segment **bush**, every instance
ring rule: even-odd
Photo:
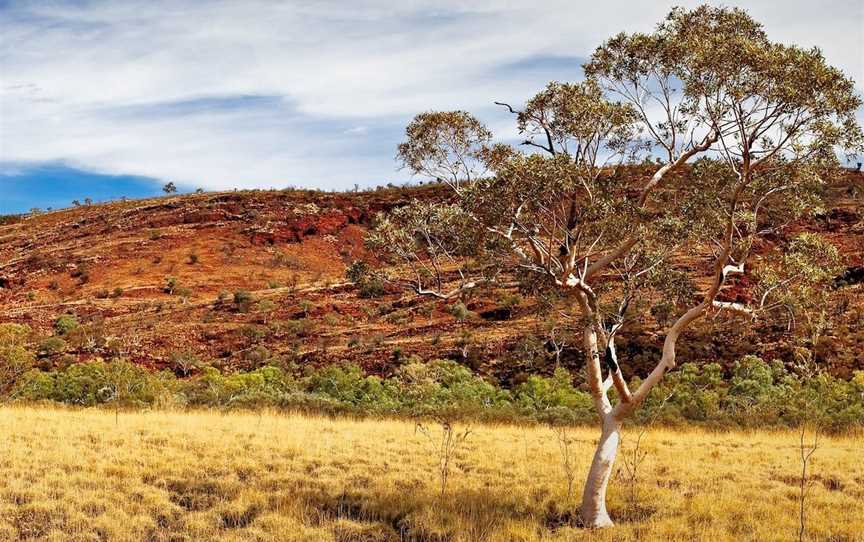
[[[445,416],[449,417],[478,416],[485,417],[492,410],[498,408],[510,408],[511,398],[508,392],[476,376],[467,368],[451,360],[434,360],[427,363],[413,362],[402,367],[397,375],[406,412],[419,416]]]
[[[389,379],[366,375],[357,364],[343,363],[308,371],[301,379],[295,376],[296,367],[288,363],[285,369],[269,365],[252,371],[224,374],[209,366],[196,375],[180,381],[170,371],[155,373],[122,360],[67,364],[65,368],[49,372],[33,369],[35,356],[26,349],[30,331],[26,326],[0,324],[0,390],[11,389],[10,396],[20,400],[49,401],[88,406],[103,404],[143,406],[165,404],[236,408],[283,408],[322,413],[384,414],[452,421],[462,418],[507,421],[532,421],[552,424],[595,423],[597,419],[589,393],[573,386],[571,374],[559,367],[551,377],[531,376],[511,392],[472,373],[469,368],[450,360],[422,361],[413,356]],[[697,423],[715,427],[796,426],[805,420],[819,424],[825,431],[840,432],[864,426],[864,371],[856,371],[849,382],[823,374],[805,379],[785,369],[781,364],[747,356],[734,366],[727,381],[719,364],[696,365],[686,362],[654,388],[635,418],[635,423],[659,422],[665,424]],[[174,357],[175,371],[187,375],[191,369],[177,371],[179,365],[197,362],[192,354],[178,354]],[[259,361],[273,363],[268,352],[262,351]],[[631,390],[640,384],[635,378]]]
[[[239,290],[233,293],[233,302],[236,308],[239,312],[244,313],[249,312],[251,305],[254,301],[254,299],[251,293],[245,290]]]
[[[39,346],[39,352],[45,354],[50,355],[62,352],[66,349],[66,342],[62,339],[58,337],[49,337],[41,342]]]
[[[468,319],[474,315],[468,309],[463,302],[459,302],[449,307],[449,311],[452,316],[459,322],[463,322]]]
[[[372,278],[360,284],[358,293],[359,297],[368,299],[381,297],[386,294],[386,289],[383,281],[377,278]]]
[[[26,342],[31,332],[29,326],[8,323],[10,324],[0,324],[0,392],[4,392],[15,383],[21,374],[33,367],[36,358],[26,347]]]
[[[375,412],[394,412],[398,410],[399,404],[397,387],[391,382],[375,376],[365,376],[362,370],[355,364],[340,364],[321,369],[314,372],[306,378],[305,389],[309,392],[327,397],[339,402]]]
[[[358,287],[358,295],[362,298],[375,298],[380,297],[386,294],[386,289],[384,283],[381,278],[375,275],[367,263],[362,260],[356,260],[350,265],[346,271],[346,278]]]
[[[54,329],[57,334],[62,336],[78,328],[79,323],[76,317],[71,314],[64,314],[57,318],[54,324]]]
[[[517,404],[522,408],[527,410],[541,413],[550,410],[564,408],[576,413],[575,418],[583,420],[587,420],[596,418],[593,408],[593,401],[590,394],[573,388],[571,374],[565,368],[558,368],[552,377],[531,376],[523,383],[516,387],[515,392]]]
[[[268,366],[249,372],[224,375],[214,368],[208,367],[203,370],[200,377],[188,382],[184,389],[190,403],[194,405],[217,406],[223,405],[227,406],[278,405],[285,395],[296,390],[296,382],[280,368]]]
[[[15,397],[28,400],[49,400],[63,403],[88,406],[112,402],[121,405],[152,405],[160,398],[171,393],[173,380],[161,373],[154,373],[124,360],[117,360],[107,363],[101,360],[72,365],[62,371],[50,372],[31,370],[23,375],[16,387]]]

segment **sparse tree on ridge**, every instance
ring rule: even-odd
[[[169,182],[164,185],[162,189],[166,194],[170,194],[175,193],[177,192],[177,188],[175,184],[173,182]]]
[[[514,114],[527,151],[493,142],[491,132],[465,111],[420,113],[408,126],[397,156],[412,172],[445,182],[455,194],[452,202],[435,204],[416,202],[381,217],[367,242],[383,255],[407,265],[412,274],[409,280],[392,277],[420,294],[449,300],[481,285],[520,286],[528,291],[553,291],[581,327],[587,381],[603,428],[585,484],[580,511],[586,527],[612,526],[606,507],[606,491],[619,445],[621,427],[676,363],[676,343],[691,323],[707,315],[729,318],[782,318],[795,308],[796,285],[822,277],[810,272],[831,248],[813,237],[754,254],[757,238],[776,231],[817,206],[820,187],[838,166],[837,151],[859,151],[863,137],[854,115],[861,102],[850,79],[826,63],[820,52],[770,42],[761,26],[740,9],[702,7],[689,11],[675,8],[652,34],[620,34],[599,47],[585,66],[588,79],[576,84],[552,82],[521,108],[503,104]],[[652,371],[632,390],[622,374],[615,346],[616,334],[657,302],[675,305],[676,317],[658,336],[663,352]],[[662,159],[636,181],[617,167],[649,152]],[[730,298],[724,294],[738,275],[753,275],[752,303]],[[680,264],[686,257],[696,271],[689,275]],[[789,261],[800,267],[800,272],[790,272]]]

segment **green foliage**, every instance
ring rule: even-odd
[[[42,341],[39,346],[39,352],[49,355],[59,353],[65,350],[66,346],[66,342],[59,337],[49,337]]]
[[[373,412],[395,412],[398,406],[396,389],[392,382],[373,376],[365,376],[361,369],[356,365],[350,364],[340,364],[324,368],[311,374],[305,381],[305,387],[308,392],[325,396],[348,405]]]
[[[399,145],[397,156],[404,164],[414,172],[458,186],[461,181],[470,180],[482,175],[483,169],[479,159],[479,154],[483,145],[491,139],[492,134],[482,123],[465,111],[420,113],[406,128],[406,142]]]
[[[471,317],[473,313],[469,310],[463,302],[458,302],[450,306],[448,310],[453,317],[459,322],[463,322],[467,320]]]
[[[519,405],[528,410],[542,412],[562,408],[570,409],[579,413],[581,419],[590,419],[594,416],[593,409],[593,402],[589,394],[573,387],[571,374],[565,368],[558,368],[552,377],[531,376],[523,383],[517,386],[515,390],[516,400]]]
[[[75,315],[69,314],[64,314],[57,318],[54,324],[54,329],[57,334],[61,336],[65,335],[78,328],[79,324]]]
[[[763,427],[768,426],[795,426],[806,419],[829,431],[839,431],[864,426],[864,371],[857,371],[851,380],[847,381],[822,373],[812,376],[795,374],[778,361],[769,363],[755,356],[747,356],[733,366],[731,377],[725,380],[721,367],[715,363],[700,366],[686,362],[654,388],[638,418],[644,421],[653,418],[660,408],[659,421],[669,423],[698,422],[713,426]]]
[[[252,406],[277,405],[282,397],[296,389],[294,380],[281,369],[268,366],[249,372],[224,375],[212,367],[205,368],[200,377],[188,383],[184,390],[190,404],[209,406]]]
[[[32,367],[35,362],[35,357],[27,348],[27,340],[31,332],[29,326],[9,323],[0,325],[0,393],[7,391],[16,381],[20,375]]]
[[[170,277],[166,277],[166,283],[163,289],[166,293],[174,295],[175,291],[178,286],[178,278],[173,276],[168,276]]]
[[[377,274],[373,273],[368,264],[362,260],[356,260],[350,265],[346,271],[346,278],[357,286],[360,298],[376,298],[382,296],[387,292],[383,280]]]
[[[89,406],[108,403],[130,406],[139,405],[152,405],[171,392],[174,382],[170,376],[160,373],[152,373],[146,369],[123,360],[115,360],[107,363],[101,360],[91,362],[71,365],[62,371],[50,372],[31,370],[24,374],[16,386],[13,396],[18,399],[35,401],[47,400],[70,404]]]
[[[467,367],[451,360],[423,361],[415,357],[408,358],[392,377],[368,376],[357,364],[341,363],[298,374],[295,365],[265,366],[246,372],[225,373],[200,363],[192,354],[177,355],[193,365],[175,373],[188,377],[179,380],[173,372],[151,372],[124,360],[72,363],[63,369],[48,371],[32,369],[34,359],[22,345],[29,330],[0,325],[0,360],[7,372],[11,362],[18,369],[7,397],[22,401],[48,401],[87,406],[104,404],[131,406],[188,405],[194,407],[233,408],[279,408],[312,412],[402,416],[451,422],[460,419],[539,423],[555,425],[597,423],[592,399],[586,389],[575,386],[570,372],[559,367],[552,376],[532,376],[509,391],[477,375]],[[698,424],[713,427],[795,427],[803,420],[817,424],[825,431],[838,432],[864,428],[864,371],[857,371],[849,382],[822,373],[810,378],[791,372],[779,362],[767,362],[750,355],[738,361],[727,376],[719,364],[683,364],[655,387],[633,420],[637,423]]]
[[[234,292],[233,297],[233,302],[238,311],[243,313],[248,312],[254,299],[251,293],[245,290],[239,290]]]
[[[445,416],[449,418],[461,417],[482,416],[484,411],[506,409],[511,405],[510,394],[473,374],[468,368],[450,360],[433,360],[427,363],[417,362],[407,364],[400,369],[397,378],[403,401],[403,408],[409,413],[422,416]]]

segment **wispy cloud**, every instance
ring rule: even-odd
[[[107,1],[5,2],[0,5],[0,161],[28,163],[62,160],[96,172],[139,175],[210,188],[299,185],[339,188],[405,179],[404,172],[396,172],[392,156],[405,124],[418,110],[459,108],[474,111],[504,137],[515,137],[510,117],[490,103],[495,99],[518,102],[528,98],[549,80],[579,80],[579,64],[602,40],[620,31],[649,30],[672,6],[664,2],[634,4],[621,0],[580,2],[553,0],[540,4],[488,0],[479,2],[433,1],[398,2],[363,0],[355,2],[173,1]],[[824,2],[765,0],[758,2],[723,2],[745,5],[775,39],[822,47],[828,59],[862,82],[862,4],[857,0]]]

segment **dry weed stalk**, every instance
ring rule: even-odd
[[[666,404],[672,397],[675,393],[669,393],[661,402],[656,411],[646,424],[642,426],[635,440],[635,444],[632,450],[622,452],[622,457],[626,474],[626,481],[629,490],[628,497],[630,508],[634,511],[638,510],[638,496],[637,489],[639,468],[649,453],[641,448],[641,443],[648,430],[654,425]]]
[[[576,472],[576,464],[574,459],[573,444],[575,441],[571,436],[566,425],[552,427],[557,439],[562,464],[562,468],[567,482],[567,499],[570,500],[572,496]]]
[[[442,499],[446,492],[447,481],[449,477],[452,459],[457,451],[467,440],[472,431],[471,427],[467,427],[461,432],[456,429],[451,421],[442,420],[438,420],[441,430],[441,435],[440,440],[435,438],[429,426],[418,422],[415,427],[415,431],[426,437],[438,461],[438,472],[440,484],[440,495]]]

